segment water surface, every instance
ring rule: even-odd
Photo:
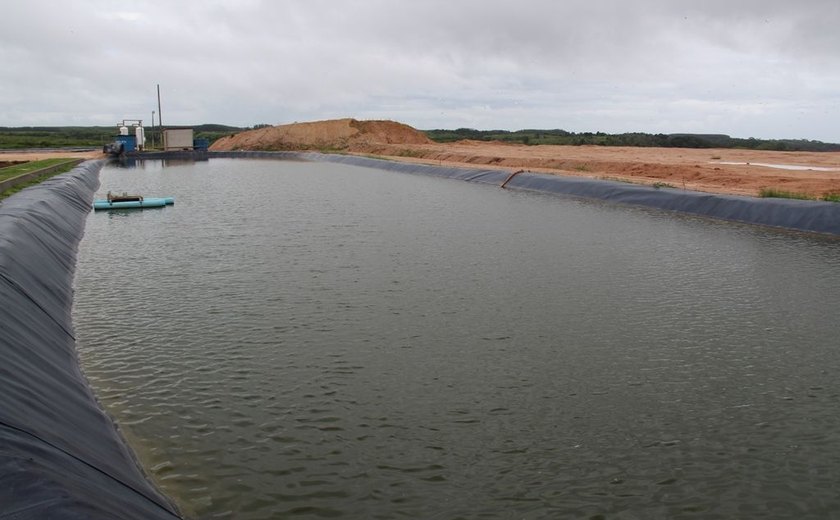
[[[91,213],[81,247],[76,283],[75,325],[83,367],[101,400],[118,421],[152,477],[189,515],[205,518],[640,518],[827,517],[839,510],[840,434],[837,313],[840,308],[840,241],[665,213],[335,164],[239,159],[187,164],[147,162],[134,169],[105,167],[100,190],[176,197],[176,206],[152,210]]]

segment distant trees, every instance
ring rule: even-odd
[[[429,130],[424,133],[431,139],[438,142],[452,142],[466,139],[482,141],[496,141],[529,145],[553,144],[578,146],[583,145],[647,147],[712,148],[733,148],[787,151],[840,151],[840,144],[800,139],[765,140],[753,138],[735,138],[722,134],[661,134],[633,133],[611,134],[600,132],[585,132],[577,133],[559,129],[527,129],[515,131],[497,130],[479,130],[468,128],[460,128],[453,130]],[[115,126],[81,127],[68,126],[64,127],[0,127],[0,149],[84,146],[99,147],[112,140],[117,131]],[[218,124],[192,125],[196,138],[206,138],[212,142],[221,137],[248,129]],[[156,128],[147,128],[147,139],[161,140]],[[271,124],[255,124],[252,129],[271,127]]]
[[[116,127],[0,127],[0,149],[12,149],[81,146],[100,147],[105,143],[112,140],[117,131]]]
[[[733,138],[724,134],[658,134],[636,133],[609,134],[601,132],[586,132],[578,133],[557,129],[550,130],[536,129],[528,129],[515,131],[495,130],[479,130],[468,128],[459,128],[455,130],[428,130],[423,132],[432,140],[443,143],[463,140],[494,141],[518,143],[529,145],[551,144],[558,145],[587,145],[610,146],[695,148],[736,148],[783,151],[840,151],[840,144],[808,140],[770,140]]]
[[[88,127],[64,126],[62,127],[0,127],[0,149],[14,149],[47,147],[88,147],[101,148],[104,144],[112,141],[118,130],[116,126],[98,126]],[[193,128],[195,138],[207,138],[211,142],[223,136],[243,130],[242,128],[216,124],[202,124],[183,128]],[[159,133],[157,128],[146,127],[146,139],[161,142]]]

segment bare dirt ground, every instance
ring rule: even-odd
[[[289,124],[256,129],[221,138],[211,145],[210,150],[344,150],[359,149],[376,144],[429,144],[433,143],[424,134],[407,125],[391,121],[363,121],[347,118],[343,119]]]
[[[25,151],[0,151],[0,161],[5,162],[22,162],[46,159],[57,158],[84,159],[95,159],[105,157],[100,151],[69,152],[55,151],[35,151],[31,152]]]
[[[213,144],[210,150],[316,150],[380,156],[395,160],[471,168],[498,168],[513,171],[523,170],[550,174],[620,180],[634,183],[668,185],[677,188],[709,192],[748,195],[757,195],[762,188],[769,188],[818,196],[840,193],[840,153],[754,151],[750,150],[566,146],[541,145],[531,146],[490,142],[465,141],[443,144],[432,142],[422,133],[406,125],[390,121],[358,121],[353,118],[277,126],[246,132],[222,139]],[[802,169],[784,169],[772,166],[794,166]]]
[[[456,166],[502,168],[513,171],[522,170],[552,174],[618,180],[647,184],[669,185],[676,188],[717,193],[757,195],[762,188],[769,188],[818,196],[840,193],[840,153],[783,152],[719,149],[691,149],[540,145],[530,146],[498,143],[463,141],[449,144],[397,145],[370,146],[358,152],[385,156],[397,160]],[[777,166],[798,167],[803,169],[782,169]]]

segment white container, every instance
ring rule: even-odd
[[[143,150],[145,143],[145,135],[144,128],[139,125],[135,127],[135,131],[136,143],[138,150]]]

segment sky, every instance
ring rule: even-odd
[[[0,10],[0,126],[114,125],[122,119],[162,120],[164,126],[212,123],[245,126],[346,118],[395,120],[422,129],[563,129],[575,132],[722,133],[737,137],[809,139],[840,143],[840,2],[834,0],[220,0],[3,0]],[[158,110],[156,85],[160,86],[162,115]]]

